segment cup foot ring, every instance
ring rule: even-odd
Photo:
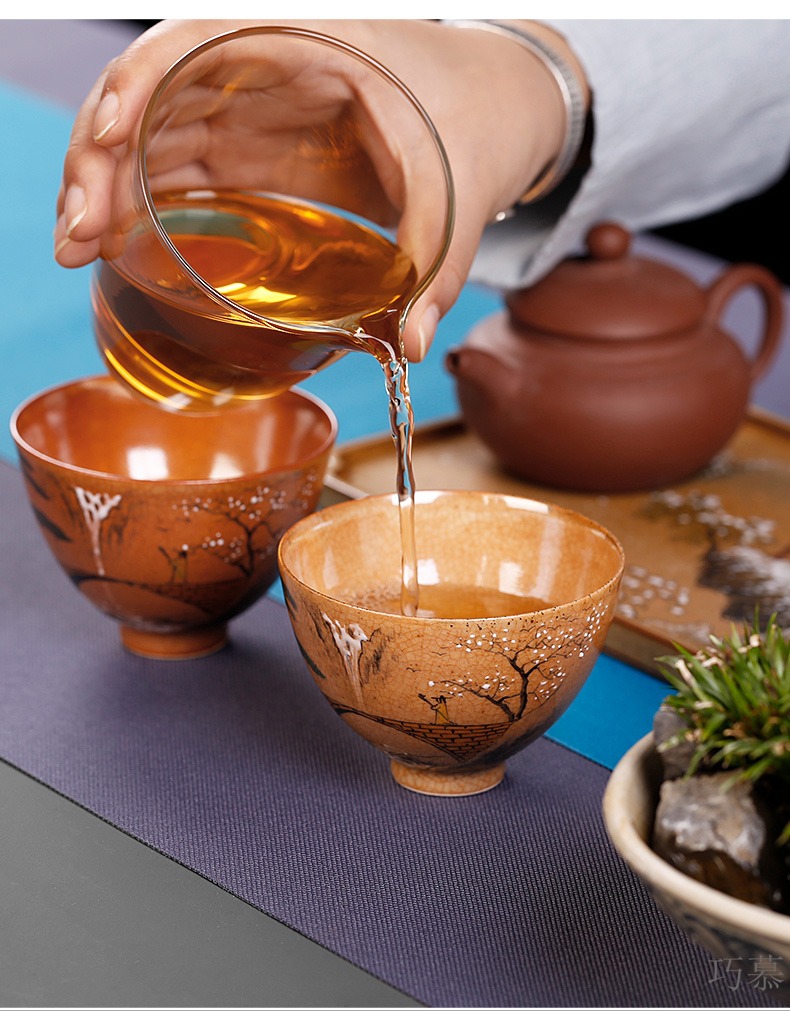
[[[183,632],[158,632],[146,631],[125,626],[121,626],[121,639],[124,647],[133,654],[150,659],[165,660],[180,660],[195,659],[216,653],[228,643],[227,627],[224,623]]]
[[[497,786],[503,780],[505,772],[505,764],[501,763],[492,767],[470,771],[441,771],[410,766],[393,759],[390,763],[391,773],[396,782],[406,789],[426,795],[451,797],[456,796],[468,796],[488,791]]]

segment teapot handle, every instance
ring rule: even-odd
[[[751,378],[752,384],[766,371],[779,347],[784,312],[782,287],[775,275],[765,268],[751,264],[738,264],[724,272],[708,289],[708,305],[706,315],[711,322],[718,322],[728,301],[742,288],[753,285],[760,295],[764,310],[764,323],[759,345],[751,362]]]

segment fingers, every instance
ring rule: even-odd
[[[343,22],[330,29],[360,43],[411,85],[440,130],[456,182],[456,231],[444,262],[427,291],[410,310],[404,329],[405,350],[410,359],[420,361],[429,350],[439,320],[455,302],[464,284],[486,222],[524,190],[522,175],[530,180],[548,156],[533,140],[543,133],[523,128],[520,111],[505,114],[504,110],[527,107],[546,73],[539,66],[523,80],[522,48],[486,32],[469,32],[421,21],[380,26],[378,22]],[[133,142],[149,97],[168,68],[196,45],[244,22],[163,22],[146,33],[106,68],[78,113],[66,157],[55,232],[56,259],[66,268],[85,265],[110,248],[111,234],[131,196]],[[270,180],[260,175],[263,162],[276,166],[280,146],[287,153],[293,145],[286,130],[264,134],[249,113],[257,110],[264,124],[272,122],[271,95],[265,108],[255,89],[270,80],[253,77],[239,93],[239,102],[249,99],[249,108],[231,103],[207,119],[199,87],[211,78],[194,79],[160,144],[151,146],[148,169],[156,174],[158,184],[175,187],[217,185],[250,188]],[[444,240],[442,172],[422,129],[396,120],[382,80],[380,93],[370,85],[359,98],[366,114],[354,122],[369,141],[364,145],[373,196],[385,197],[381,221],[396,207],[404,211],[397,238],[425,276]],[[326,60],[307,65],[310,72],[279,74],[276,100],[284,102],[291,95],[286,86],[303,87],[310,100],[295,104],[306,128],[316,119],[333,121],[349,100],[349,80],[340,61]],[[258,176],[247,187],[232,132],[240,125],[245,132],[247,154],[254,148],[249,139],[258,132],[266,141],[265,156],[248,158]],[[355,180],[360,198],[368,196],[367,176]],[[514,78],[521,80],[520,101],[512,100]],[[305,194],[316,194],[312,178]],[[268,76],[273,68],[262,61]],[[322,97],[316,107],[314,93]]]
[[[109,227],[112,209],[112,190],[117,166],[137,128],[148,98],[163,74],[177,58],[203,38],[217,33],[217,21],[209,29],[201,22],[167,22],[150,29],[107,66],[84,102],[75,119],[68,150],[64,160],[63,181],[57,202],[57,218],[54,235],[55,258],[64,267],[77,267],[90,263],[99,253],[102,235]]]
[[[485,222],[484,218],[470,212],[470,216],[460,215],[447,257],[432,283],[409,311],[403,333],[403,343],[407,358],[414,362],[420,361],[428,354],[440,320],[454,304],[467,280],[469,271],[477,249]],[[466,202],[464,188],[459,191],[459,205]]]
[[[409,361],[416,362],[423,360],[434,339],[437,327],[442,314],[439,304],[435,301],[436,293],[432,291],[425,295],[415,304],[410,313],[404,328],[403,337],[404,350]]]

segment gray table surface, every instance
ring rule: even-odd
[[[419,1007],[419,1003],[110,825],[7,764],[0,761],[0,1007]],[[0,77],[62,105],[78,106],[106,62],[125,48],[139,30],[124,21],[4,20],[0,24]]]

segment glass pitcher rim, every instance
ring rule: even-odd
[[[436,276],[449,250],[455,222],[456,206],[454,184],[450,162],[445,146],[433,121],[422,104],[400,78],[378,60],[351,44],[328,34],[293,25],[272,25],[258,24],[221,32],[197,44],[175,60],[161,77],[146,103],[142,116],[137,138],[136,167],[143,200],[152,225],[160,240],[173,258],[199,288],[216,303],[264,326],[296,333],[335,333],[348,336],[348,330],[323,323],[305,322],[296,323],[277,320],[255,313],[219,292],[202,277],[180,253],[161,222],[148,181],[146,166],[146,142],[158,101],[169,85],[182,69],[200,55],[235,38],[259,35],[278,35],[295,38],[304,38],[346,53],[390,83],[411,105],[427,129],[438,157],[447,192],[443,240],[429,267],[424,271],[400,314],[401,328],[415,302],[422,296]],[[212,191],[213,187],[193,187],[194,191]],[[333,207],[348,214],[343,208]]]

